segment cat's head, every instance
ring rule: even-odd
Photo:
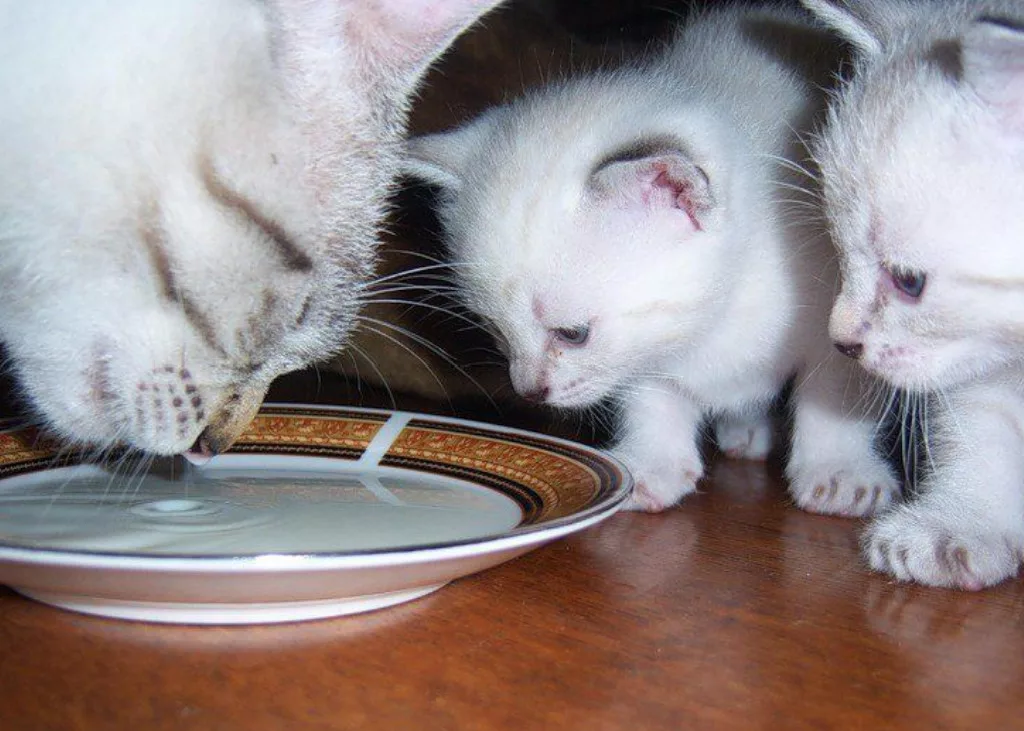
[[[18,162],[0,170],[1,316],[12,367],[31,402],[51,429],[72,442],[103,447],[121,443],[150,453],[207,456],[229,447],[250,421],[274,377],[324,358],[341,348],[357,320],[362,290],[373,275],[377,235],[397,161],[411,94],[424,70],[458,32],[497,0],[274,0],[264,3],[128,4],[80,31],[101,34],[120,21],[131,26],[75,69],[46,67],[61,54],[44,46],[64,31],[48,32],[64,20],[27,12],[25,34],[40,33],[37,75],[13,90],[28,111],[0,129],[8,138],[3,155]],[[48,99],[39,96],[66,83],[70,94]]]
[[[494,110],[457,131],[411,140],[409,169],[442,187],[440,213],[465,302],[497,330],[508,354],[512,386],[524,398],[560,408],[594,405],[636,375],[656,373],[662,359],[681,348],[698,347],[728,299],[730,255],[735,254],[725,230],[723,213],[730,195],[722,156],[708,153],[717,132],[710,126],[683,140],[679,121],[631,115],[621,91],[612,92],[598,77],[538,92],[515,104]],[[689,127],[701,127],[697,119],[689,119]]]
[[[921,390],[947,387],[982,375],[1024,355],[1024,215],[1024,29],[998,18],[951,17],[950,11],[918,4],[910,21],[883,23],[872,11],[875,1],[861,6],[805,2],[852,43],[858,55],[851,81],[839,94],[815,151],[821,168],[827,211],[842,261],[843,285],[830,318],[831,334],[841,351],[858,359],[869,370],[897,386]]]

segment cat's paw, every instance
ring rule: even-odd
[[[633,490],[623,507],[627,510],[655,513],[660,512],[676,504],[687,495],[696,491],[696,484],[702,476],[703,471],[701,463],[674,464],[655,467],[638,463],[627,455],[617,455],[626,465],[635,480]]]
[[[771,451],[773,439],[773,425],[769,416],[759,416],[748,418],[724,416],[715,421],[715,438],[720,451],[730,458],[764,461]]]
[[[790,494],[798,506],[810,512],[848,517],[859,517],[877,514],[889,506],[900,497],[901,485],[884,462],[876,458],[862,463],[827,463],[808,466],[802,469],[790,469]]]
[[[873,569],[890,574],[903,581],[914,581],[923,584],[976,591],[998,583],[1015,575],[1024,559],[1024,543],[1021,536],[1009,536],[994,530],[991,534],[976,530],[969,532],[947,525],[939,515],[915,506],[907,506],[878,519],[867,530],[863,542],[866,558]]]

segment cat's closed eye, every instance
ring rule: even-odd
[[[582,346],[589,340],[590,334],[590,324],[581,324],[571,327],[554,328],[551,331],[555,338],[562,343],[573,346]]]
[[[904,298],[914,301],[920,300],[927,282],[926,273],[899,266],[885,265],[884,269],[892,284]]]

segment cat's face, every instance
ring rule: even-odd
[[[1024,239],[1024,220],[1019,211],[1024,195],[1024,118],[1010,94],[1024,100],[1024,74],[1015,80],[1003,76],[998,87],[991,86],[992,58],[1024,60],[1023,34],[994,27],[976,27],[955,47],[963,67],[951,70],[933,50],[914,62],[898,58],[865,64],[834,112],[817,150],[821,166],[827,209],[842,260],[843,283],[829,322],[832,336],[840,350],[857,358],[870,371],[900,387],[917,390],[944,388],[981,376],[1024,355],[1024,260],[1018,247]],[[1004,100],[996,105],[990,91]]]
[[[527,399],[563,408],[593,405],[640,374],[656,375],[663,359],[696,342],[710,329],[729,288],[727,256],[717,235],[718,220],[709,173],[664,138],[629,145],[592,156],[572,126],[535,128],[526,121],[511,140],[494,114],[456,133],[413,141],[412,152],[421,163],[413,168],[448,186],[441,213],[467,306],[489,321],[503,338],[515,391]],[[457,147],[461,162],[445,155]],[[543,139],[544,129],[555,138]]]
[[[224,450],[248,424],[274,377],[324,358],[341,347],[357,319],[361,290],[372,276],[378,228],[393,175],[410,94],[424,69],[463,27],[496,2],[484,0],[364,3],[346,0],[258,3],[240,0],[219,4],[188,2],[172,5],[84,3],[72,13],[48,7],[26,8],[4,27],[32,42],[0,38],[17,63],[16,79],[0,73],[17,104],[0,120],[4,163],[0,163],[0,317],[12,368],[45,422],[68,440],[103,447],[119,443],[158,454],[190,453],[198,458]]]

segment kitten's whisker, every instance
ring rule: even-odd
[[[363,289],[371,289],[379,285],[396,281],[401,281],[408,277],[419,275],[429,272],[434,272],[451,268],[457,264],[443,263],[445,264],[433,264],[380,276],[369,282],[363,285]]]
[[[923,424],[922,445],[925,453],[926,461],[933,475],[937,468],[934,453],[931,447],[931,429],[928,418],[931,399],[928,395],[921,396],[923,412],[922,423]]]
[[[448,267],[450,262],[422,251],[413,249],[402,249],[391,247],[385,247],[382,251],[383,255],[409,256],[421,259],[444,267]]]
[[[461,321],[476,329],[480,328],[479,324],[474,320],[464,315],[454,312],[443,307],[413,300],[393,299],[379,299],[374,301],[377,303],[405,305],[409,308],[421,308],[426,309],[432,312],[439,312],[447,315],[449,319],[453,319]]]
[[[349,346],[355,353],[362,357],[378,377],[386,392],[390,401],[392,410],[397,410],[397,402],[390,386],[386,378],[372,358],[354,343],[350,343]]]
[[[458,292],[460,288],[455,285],[446,285],[435,284],[431,285],[410,283],[393,286],[386,289],[375,290],[371,292],[369,302],[375,301],[375,298],[382,295],[387,295],[398,292],[429,292],[435,294],[447,295],[452,292]]]
[[[361,320],[373,323],[379,327],[388,329],[404,336],[441,358],[471,383],[483,394],[489,398],[486,389],[451,357],[444,349],[421,336],[405,328],[378,319],[360,316]],[[380,335],[387,338],[396,344],[404,348],[425,366],[442,388],[446,395],[450,406],[454,407],[448,395],[443,383],[425,361],[407,345],[396,338],[378,329],[373,330]],[[498,408],[492,400],[491,405]]]

